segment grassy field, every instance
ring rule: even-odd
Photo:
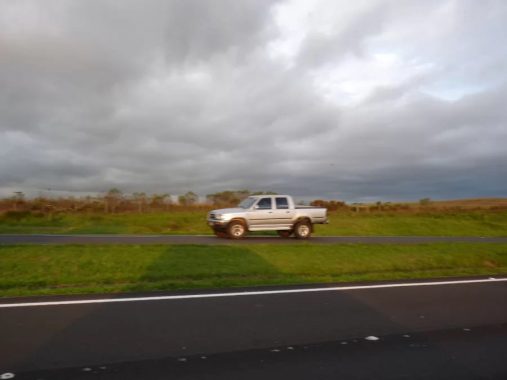
[[[496,211],[482,210],[453,212],[446,211],[394,213],[383,212],[375,213],[329,212],[330,224],[316,226],[316,234],[322,236],[343,235],[347,236],[370,235],[388,236],[392,235],[475,236],[507,236],[507,211]],[[18,215],[0,214],[0,233],[99,234],[208,234],[212,232],[205,223],[206,211],[174,211],[170,212],[103,214],[60,214],[49,217],[29,213]]]
[[[242,286],[334,282],[369,280],[386,280],[471,275],[490,275],[507,273],[507,244],[461,244],[395,245],[313,245],[308,243],[301,245],[207,246],[201,245],[109,245],[105,246],[87,245],[0,246],[0,296],[8,296],[146,291],[201,288],[216,288]]]

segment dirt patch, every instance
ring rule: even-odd
[[[484,266],[490,268],[495,268],[499,265],[493,261],[488,260],[484,260],[483,263]]]

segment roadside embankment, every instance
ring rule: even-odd
[[[331,244],[321,245],[305,243],[303,244],[209,245],[0,245],[0,297],[54,294],[107,293],[150,291],[199,288],[223,288],[245,286],[408,279],[478,275],[507,274],[507,244],[490,244],[458,243],[379,245],[353,244]]]

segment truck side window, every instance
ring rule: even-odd
[[[261,198],[257,204],[258,209],[271,209],[272,207],[272,202],[271,198]]]
[[[287,209],[289,208],[288,201],[286,197],[279,197],[281,198],[276,198],[276,208],[279,209]]]

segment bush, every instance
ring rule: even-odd
[[[429,198],[423,198],[419,200],[419,204],[422,206],[427,206],[431,203],[431,199]]]
[[[31,216],[33,214],[29,211],[19,211],[12,210],[8,211],[3,214],[3,218],[7,220],[12,220],[19,221],[26,218]]]

